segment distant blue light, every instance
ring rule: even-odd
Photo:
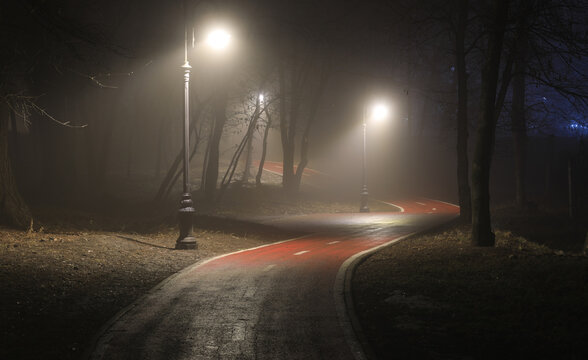
[[[572,130],[579,130],[583,132],[587,130],[588,130],[588,126],[584,125],[581,125],[577,123],[573,123],[569,125],[569,128]]]

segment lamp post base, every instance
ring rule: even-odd
[[[368,204],[369,194],[368,196],[367,186],[364,185],[360,194],[360,200],[361,198],[360,205],[360,212],[370,212],[370,210]]]
[[[193,205],[190,193],[183,193],[181,203],[180,201],[181,206],[179,210],[179,222],[180,234],[177,240],[175,248],[183,250],[190,250],[197,249],[197,244],[196,239],[193,235],[193,222],[195,211],[192,205]]]

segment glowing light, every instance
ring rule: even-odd
[[[259,94],[259,99],[260,103],[262,103],[263,105],[264,100],[264,96],[263,94]]]
[[[371,113],[371,118],[377,121],[380,121],[387,118],[389,115],[389,109],[386,105],[382,104],[378,104],[374,106],[373,107]]]
[[[224,30],[220,29],[216,29],[209,33],[207,37],[206,42],[209,46],[217,50],[223,50],[228,47],[231,39],[231,35]]]
[[[573,123],[568,125],[570,129],[580,129],[584,130],[588,129],[588,127],[585,125],[580,124],[576,123]]]

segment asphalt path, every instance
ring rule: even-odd
[[[399,211],[387,213],[327,214],[264,218],[256,220],[278,228],[301,231],[310,235],[221,256],[197,263],[163,282],[142,298],[125,309],[109,322],[96,340],[94,350],[88,357],[92,359],[154,359],[364,359],[365,355],[353,329],[354,317],[349,287],[351,270],[361,257],[412,234],[446,222],[458,216],[459,208],[455,205],[428,199],[383,201],[397,207]],[[267,163],[266,170],[281,174],[281,163]],[[322,174],[309,169],[304,172],[313,178]]]
[[[447,221],[457,215],[458,208],[453,205],[427,199],[391,202],[402,211],[387,213],[309,215],[266,219],[266,223],[281,228],[303,230],[311,235],[226,255],[195,264],[162,283],[147,295],[126,309],[109,324],[99,338],[91,359],[357,359],[363,359],[364,355],[354,336],[345,295],[349,290],[345,283],[352,261],[360,256],[411,234]]]

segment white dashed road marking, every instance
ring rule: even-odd
[[[415,203],[423,206],[426,206],[426,204],[421,202],[417,202]]]
[[[267,265],[263,270],[265,272],[269,271],[270,270],[276,266],[276,264],[269,264],[271,265]]]
[[[335,244],[341,242],[339,241],[333,241],[326,244],[330,245]]]
[[[308,250],[304,250],[306,251],[301,251],[294,254],[295,256],[303,254],[309,252]]]

